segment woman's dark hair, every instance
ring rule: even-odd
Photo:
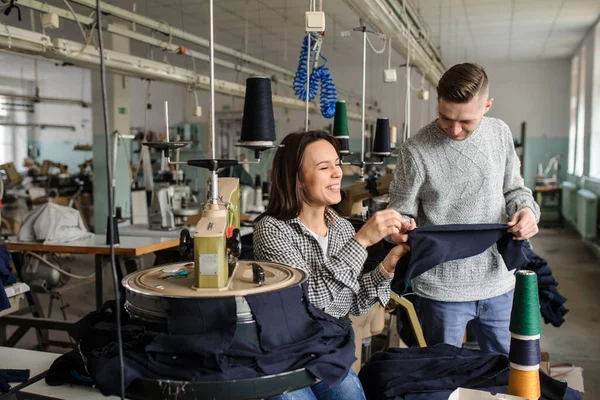
[[[306,197],[304,192],[297,183],[302,181],[302,162],[305,150],[308,145],[319,140],[325,140],[331,143],[339,157],[340,149],[338,141],[327,132],[319,130],[290,133],[281,141],[282,147],[278,148],[273,161],[268,205],[264,213],[257,217],[257,221],[268,215],[284,221],[297,217],[301,210],[302,205],[306,202]]]

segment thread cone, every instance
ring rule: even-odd
[[[510,333],[526,336],[541,335],[541,326],[540,309],[538,293],[537,276],[534,271],[519,271],[516,275],[516,283],[510,323]]]

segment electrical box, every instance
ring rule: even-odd
[[[422,100],[427,101],[429,98],[429,91],[423,89],[418,92],[418,98]]]
[[[41,17],[41,22],[44,29],[58,29],[60,25],[59,17],[58,14],[54,13],[44,13]]]
[[[305,12],[305,32],[325,32],[325,16],[324,12],[320,11],[312,11],[308,12]]]
[[[193,116],[196,117],[201,117],[202,115],[202,110],[201,106],[197,106],[193,107]]]
[[[385,69],[383,72],[383,81],[386,83],[392,83],[397,81],[397,73],[395,69]]]

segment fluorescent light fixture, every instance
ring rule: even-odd
[[[30,54],[40,54],[44,52],[48,46],[51,46],[50,37],[42,34],[18,28],[4,24],[0,25],[0,49]]]
[[[107,67],[110,71],[125,75],[169,82],[179,83],[205,90],[209,90],[210,80],[208,76],[196,74],[192,71],[177,67],[164,63],[150,60],[111,50],[105,50],[104,54]],[[100,61],[99,50],[89,46],[80,53],[82,45],[78,42],[58,38],[52,40],[54,48],[54,57],[78,66],[95,67],[99,66]],[[215,79],[215,92],[228,95],[244,98],[245,94],[245,85],[235,83],[223,80]],[[273,95],[272,99],[275,106],[305,110],[305,102],[295,98]],[[315,113],[320,112],[317,103],[309,103],[309,110]],[[348,119],[360,120],[361,116],[357,113],[348,113]]]

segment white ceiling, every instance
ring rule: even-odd
[[[569,57],[600,15],[600,0],[411,0],[414,6],[418,9],[429,27],[433,40],[440,45],[445,64],[450,65],[461,60],[494,61],[514,61],[539,60]],[[248,50],[250,54],[268,59],[291,68],[295,63],[303,32],[304,12],[308,9],[309,1],[286,0],[219,0],[215,2],[216,42],[238,49],[244,50],[245,19],[248,14],[249,31]],[[156,19],[161,19],[202,36],[208,37],[208,0],[137,0],[137,11]],[[327,17],[327,37],[331,37],[328,47],[329,52],[332,48],[341,55],[352,54],[353,59],[357,60],[357,42],[340,36],[340,32],[358,26],[358,19],[342,0],[323,0],[323,8]],[[284,60],[286,34],[288,39],[286,60]],[[122,0],[109,1],[124,6]]]
[[[430,28],[435,41],[440,45],[446,66],[465,59],[473,59],[481,61],[522,61],[539,60],[569,57],[600,16],[600,0],[413,0],[413,4],[417,7]]]
[[[297,64],[298,54],[304,35],[304,12],[308,11],[309,1],[285,0],[217,0],[214,2],[215,42],[243,51],[245,47],[246,15],[248,16],[248,53],[256,57],[264,59],[295,70]],[[158,20],[163,20],[208,39],[209,31],[209,6],[207,0],[147,0],[143,3],[138,0],[137,11]],[[333,50],[343,55],[351,51],[354,60],[356,55],[351,50],[356,48],[357,41],[341,37],[341,32],[359,25],[359,20],[352,10],[341,0],[324,0],[323,7],[326,14],[326,24],[327,50],[330,57]],[[108,0],[114,4],[123,7],[121,0]]]

